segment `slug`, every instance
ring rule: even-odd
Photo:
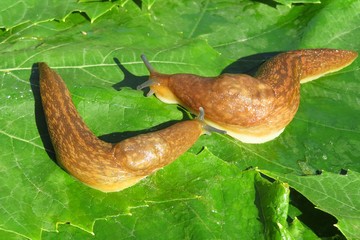
[[[208,125],[227,132],[231,136],[245,143],[262,143],[272,140],[281,134],[286,126],[290,123],[297,111],[300,100],[300,84],[316,79],[324,75],[341,69],[351,64],[356,58],[358,54],[352,51],[329,49],[307,49],[285,52],[277,55],[260,66],[254,77],[244,74],[222,74],[216,77],[203,77],[191,74],[167,74],[157,73],[143,54],[141,57],[150,73],[149,80],[138,86],[138,90],[150,86],[149,96],[154,93],[162,102],[180,104],[190,111],[195,114],[200,106],[204,108],[206,115],[205,121]]]
[[[119,191],[135,184],[142,179],[157,170],[172,162],[191,147],[206,130],[201,120],[203,115],[199,119],[189,120],[177,123],[167,128],[158,131],[140,135],[127,139],[115,144],[108,143],[101,140],[94,135],[86,125],[77,111],[72,101],[70,93],[61,77],[56,72],[49,68],[47,64],[42,62],[37,64],[40,74],[40,93],[46,121],[50,137],[54,148],[57,161],[66,171],[82,182],[91,187],[106,192],[110,192]]]

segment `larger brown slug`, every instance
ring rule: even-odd
[[[69,91],[61,77],[45,63],[38,63],[38,67],[40,72],[40,92],[45,116],[50,136],[55,152],[58,163],[67,171],[72,175],[84,183],[96,189],[106,192],[118,191],[133,185],[145,177],[157,170],[172,162],[193,145],[200,135],[204,133],[203,123],[199,120],[189,120],[177,123],[165,129],[150,133],[140,135],[127,139],[116,144],[107,143],[97,138],[86,125],[78,113],[72,101]]]
[[[341,69],[352,63],[356,58],[358,54],[352,51],[329,49],[308,49],[306,50],[299,50],[282,53],[265,62],[259,69],[254,77],[243,74],[225,74],[215,77],[203,77],[191,74],[162,74],[155,71],[143,54],[143,60],[150,73],[149,80],[138,87],[139,90],[150,85],[150,94],[155,93],[158,98],[164,102],[180,104],[195,114],[199,107],[203,107],[206,113],[205,122],[209,125],[224,130],[230,135],[245,143],[262,143],[273,139],[280,135],[293,118],[299,106],[300,98],[300,84],[316,79],[324,75]]]

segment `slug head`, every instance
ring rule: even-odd
[[[168,158],[170,154],[167,144],[164,139],[153,133],[143,134],[125,140],[119,143],[114,146],[114,156],[119,165],[120,164],[122,169],[126,169],[126,171],[134,175],[141,176],[146,176],[150,174],[157,169],[164,165],[164,159]]]
[[[167,128],[153,132],[136,136],[125,140],[114,145],[113,154],[116,164],[119,164],[123,170],[137,176],[146,176],[172,162],[190,148],[197,140],[204,133],[208,134],[212,132],[225,133],[225,132],[207,125],[204,121],[204,112],[203,107],[199,109],[200,114],[196,119],[179,122]]]
[[[146,96],[150,96],[155,93],[158,98],[162,101],[166,103],[172,104],[176,104],[180,102],[179,101],[169,88],[168,86],[171,75],[158,73],[149,62],[144,54],[142,54],[141,57],[150,74],[149,79],[149,80],[141,84],[137,87],[137,91],[150,86],[150,90]]]
[[[189,120],[174,124],[174,125],[158,131],[139,135],[125,140],[115,145],[114,148],[113,153],[115,161],[127,172],[137,176],[146,176],[158,169],[163,167],[172,162],[191,147],[203,133],[202,123],[197,120]]]

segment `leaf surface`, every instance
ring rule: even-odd
[[[335,226],[349,239],[356,237],[360,224],[357,218],[360,205],[358,201],[360,142],[360,83],[359,60],[342,70],[301,86],[301,104],[295,118],[280,137],[268,143],[257,145],[245,144],[223,135],[202,136],[190,150],[174,163],[125,191],[107,194],[88,188],[64,172],[54,160],[41,109],[35,62],[45,62],[62,76],[68,87],[78,111],[93,132],[107,141],[118,141],[137,134],[161,128],[189,116],[175,105],[164,104],[153,96],[146,98],[143,92],[136,90],[136,86],[146,80],[148,73],[139,56],[144,53],[159,72],[169,73],[184,72],[213,77],[225,71],[251,72],[273,53],[292,49],[327,47],[360,51],[359,40],[360,2],[355,0],[341,0],[324,1],[320,4],[280,5],[273,6],[257,1],[163,1],[143,0],[140,7],[132,1],[53,3],[33,0],[25,2],[4,2],[4,9],[0,14],[0,25],[3,30],[0,35],[0,85],[1,112],[0,119],[1,160],[0,165],[0,238],[19,239],[25,238],[40,239],[59,237],[63,239],[86,238],[103,239],[112,237],[156,239],[168,236],[182,238],[233,238],[239,236],[260,239],[266,238],[267,223],[275,224],[278,220],[286,227],[282,229],[272,227],[273,236],[309,237],[316,239],[317,230],[306,227],[291,204],[276,190],[296,189],[318,208],[332,215],[339,221]],[[281,204],[283,211],[260,213],[261,206],[274,203]],[[258,180],[258,171],[279,180],[271,185],[264,179]],[[259,182],[275,193],[266,199],[264,191],[256,192]],[[256,205],[256,194],[260,194],[264,203]],[[348,175],[338,175],[341,169],[349,169]],[[164,225],[172,226],[162,236]],[[318,193],[313,189],[322,186]],[[289,215],[293,221],[285,221]]]

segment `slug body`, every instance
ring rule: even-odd
[[[60,165],[72,175],[84,183],[96,189],[106,192],[118,191],[133,185],[145,177],[157,170],[172,162],[193,145],[200,135],[204,133],[202,121],[196,120],[191,120],[180,122],[162,130],[146,134],[142,134],[125,140],[115,144],[105,142],[97,138],[86,125],[78,113],[73,103],[69,92],[62,78],[54,71],[49,68],[46,63],[39,63],[38,66],[40,73],[40,92],[45,116],[51,140],[54,147],[57,160]]]
[[[319,78],[325,74],[339,70],[351,64],[357,56],[356,52],[343,50],[327,49],[309,49],[305,50],[299,50],[282,53],[265,62],[259,69],[254,77],[243,74],[223,74],[217,77],[205,77],[189,74],[163,74],[156,72],[143,55],[142,58],[150,73],[149,80],[137,88],[150,87],[150,93],[155,93],[158,98],[167,103],[174,103],[182,105],[195,114],[199,107],[203,107],[206,113],[205,122],[209,125],[225,131],[230,135],[245,143],[262,143],[276,138],[292,120],[298,109],[300,100],[300,84]]]

